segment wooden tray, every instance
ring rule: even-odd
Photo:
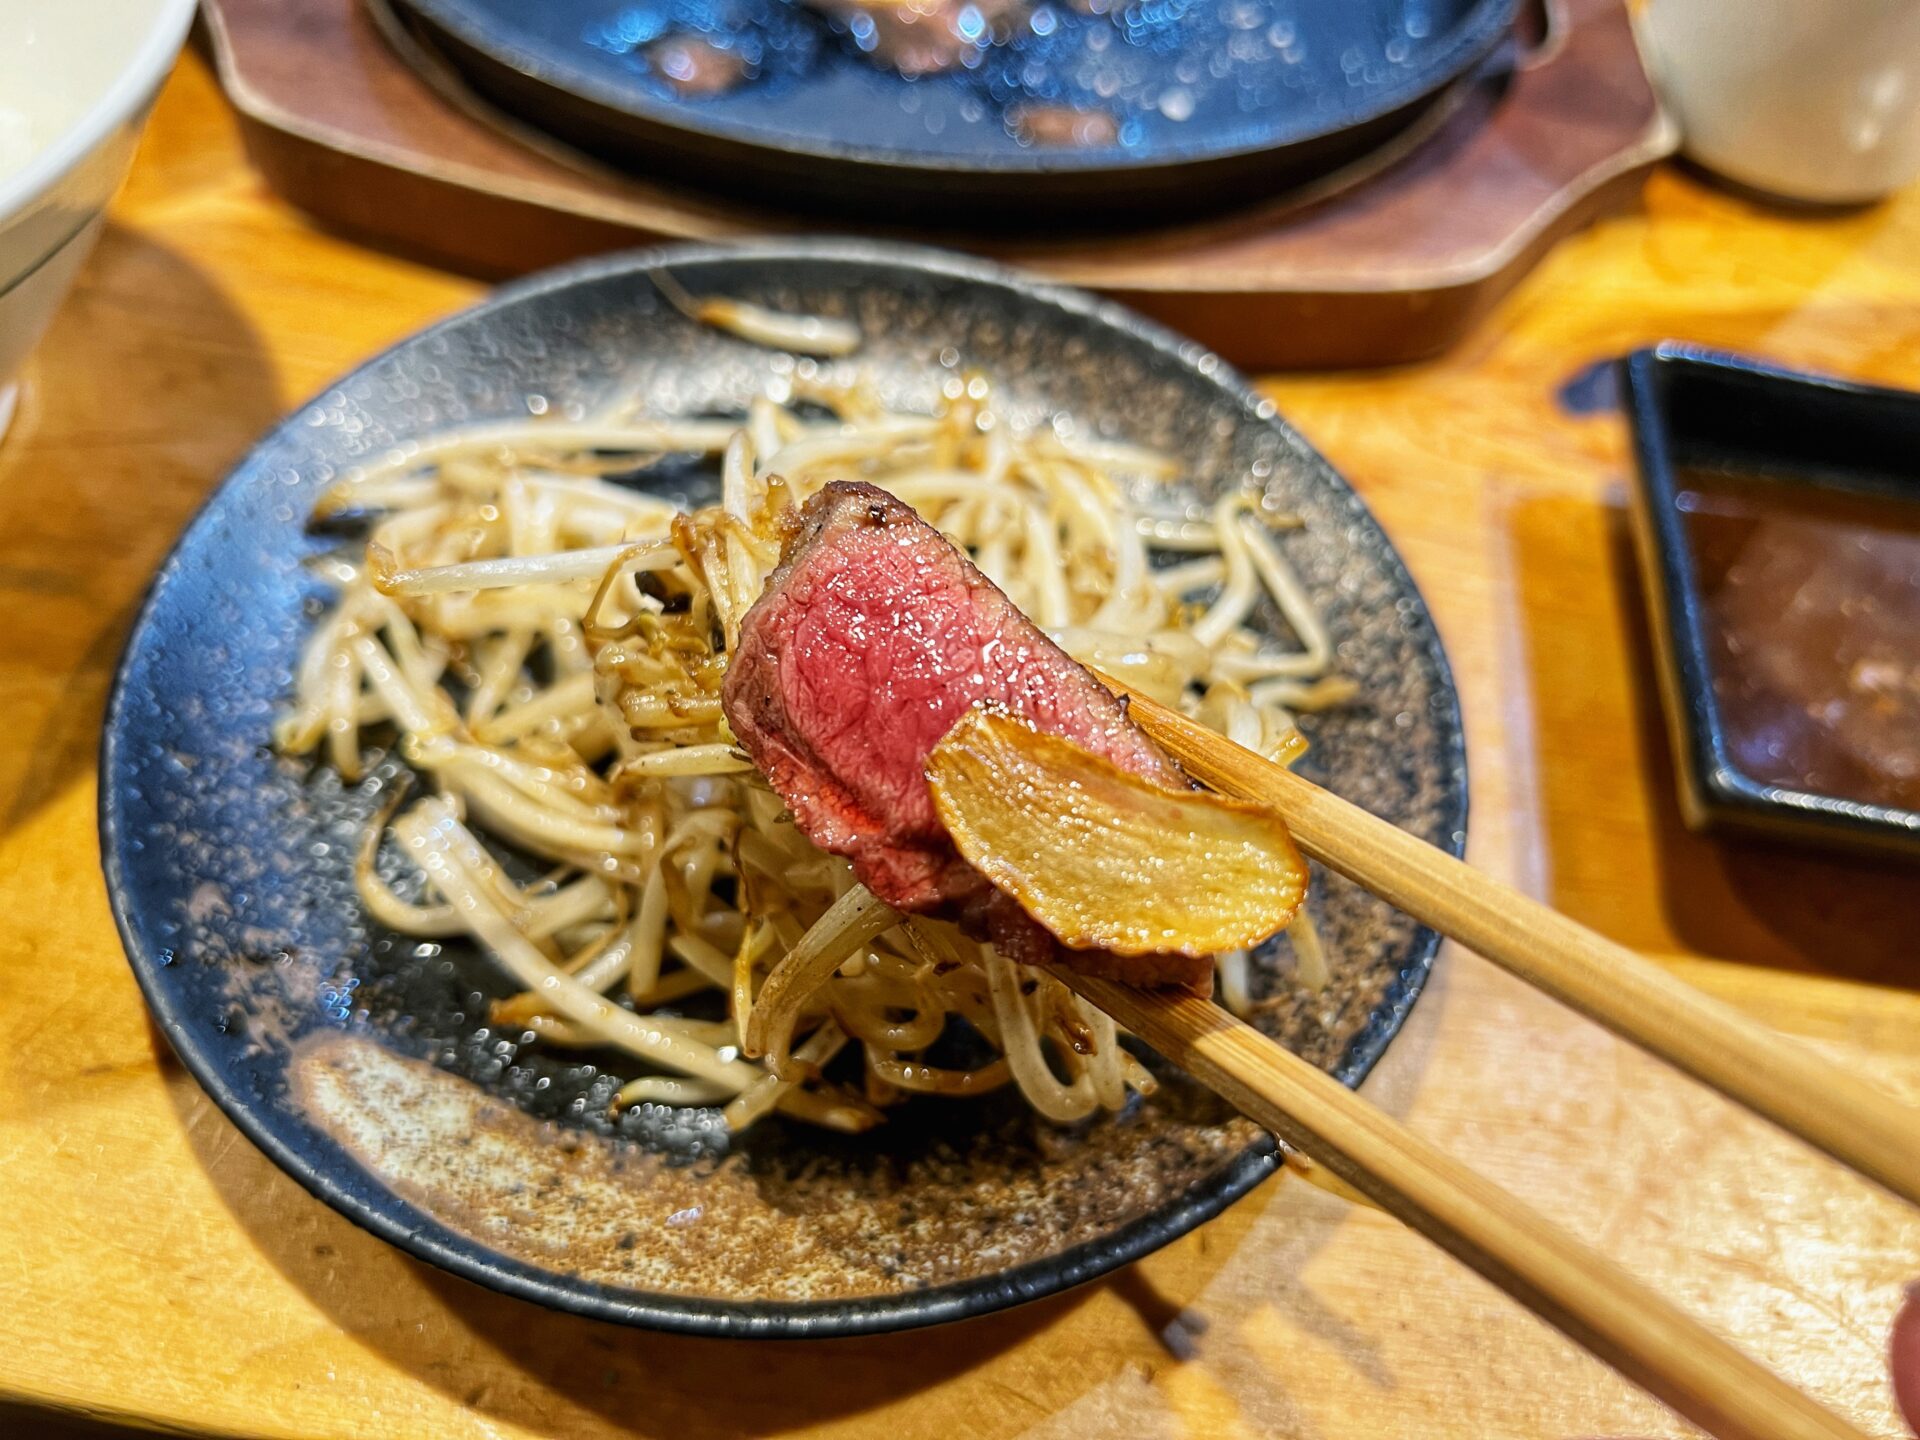
[[[938,234],[912,237],[976,251],[1117,297],[1254,369],[1399,363],[1434,355],[1460,336],[1561,236],[1636,195],[1647,169],[1674,149],[1677,137],[1644,78],[1622,0],[1548,0],[1544,38],[1511,73],[1479,81],[1406,152],[1381,158],[1364,178],[1180,228],[1045,241]],[[509,275],[585,254],[665,239],[717,239],[796,230],[803,223],[620,175],[517,126],[438,76],[432,83],[398,54],[360,0],[206,0],[207,29],[220,78],[241,119],[250,156],[279,192],[329,225],[480,274]]]

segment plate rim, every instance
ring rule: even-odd
[[[1263,1134],[1186,1193],[1133,1221],[1057,1252],[992,1274],[899,1294],[816,1301],[733,1301],[618,1288],[528,1265],[454,1229],[414,1202],[372,1182],[418,1223],[408,1224],[358,1193],[351,1180],[371,1176],[322,1131],[310,1130],[341,1158],[331,1166],[297,1152],[228,1077],[218,1056],[194,1040],[183,995],[163,983],[164,962],[136,929],[120,817],[116,812],[129,671],[186,545],[264,447],[296,427],[317,401],[430,335],[574,285],[666,266],[795,260],[894,266],[1007,289],[1031,301],[1115,327],[1233,398],[1247,422],[1274,426],[1291,448],[1322,469],[1338,496],[1379,530],[1383,566],[1419,607],[1425,651],[1444,695],[1445,850],[1464,854],[1470,797],[1460,692],[1430,607],[1384,527],[1342,474],[1249,383],[1209,349],[1110,300],[988,261],[920,245],[826,237],[650,247],[584,259],[517,280],[404,336],[326,382],[260,436],[211,490],[155,569],[118,660],[102,720],[97,799],[102,866],[115,928],[150,1015],[200,1089],[256,1148],[324,1205],[405,1253],[470,1282],[565,1313],[673,1333],[732,1339],[838,1338],[892,1333],[979,1316],[1070,1290],[1145,1256],[1219,1214],[1279,1167],[1274,1137]],[[1331,1074],[1355,1089],[1376,1064],[1424,990],[1443,937],[1418,924],[1399,964],[1399,1004],[1374,1012]]]
[[[1129,163],[1115,163],[1113,151],[1036,148],[1002,156],[986,157],[895,149],[842,140],[816,140],[789,136],[775,143],[757,126],[688,123],[688,108],[609,81],[569,64],[550,47],[516,50],[502,45],[459,0],[389,0],[396,8],[408,12],[524,81],[590,103],[635,122],[786,158],[853,165],[883,171],[1041,179],[1062,176],[1122,178],[1175,171],[1187,166],[1275,154],[1377,123],[1467,77],[1513,26],[1520,0],[1467,0],[1470,8],[1428,60],[1402,82],[1384,87],[1363,107],[1340,114],[1335,123],[1301,123],[1261,140],[1214,146],[1199,144],[1173,147]]]

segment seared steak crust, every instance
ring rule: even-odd
[[[1212,962],[1172,956],[1133,957],[1059,950],[1051,936],[961,859],[935,814],[923,770],[929,753],[962,714],[981,701],[998,705],[1147,779],[1172,786],[1186,783],[1174,763],[1128,720],[1122,703],[1032,624],[963,554],[905,504],[870,484],[835,482],[808,501],[762,596],[746,615],[723,691],[724,710],[736,737],[816,845],[849,858],[860,880],[901,911],[952,915],[1015,959],[1034,964],[1053,959],[1134,983],[1178,983],[1206,989]]]

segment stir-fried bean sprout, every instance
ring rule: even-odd
[[[805,355],[836,357],[852,354],[860,347],[862,337],[859,328],[850,321],[826,316],[797,315],[721,296],[696,300],[665,270],[654,270],[651,276],[658,291],[690,319],[731,333],[758,345]]]
[[[614,1105],[719,1105],[734,1130],[772,1112],[850,1132],[867,1128],[906,1095],[972,1096],[1013,1084],[1038,1113],[1062,1123],[1120,1107],[1155,1083],[1108,1019],[1047,974],[1016,967],[946,922],[897,915],[858,886],[847,864],[812,847],[733,742],[718,701],[730,647],[779,556],[783,518],[829,479],[867,479],[915,506],[1074,656],[1289,764],[1304,748],[1292,712],[1348,699],[1326,632],[1279,538],[1299,523],[1234,490],[1201,515],[1155,500],[1180,467],[1166,456],[1049,427],[1014,431],[979,374],[951,376],[936,414],[896,413],[852,370],[805,367],[734,421],[611,414],[591,421],[496,423],[441,433],[343,478],[319,502],[321,516],[366,514],[370,528],[357,556],[330,556],[319,569],[340,594],[309,640],[275,741],[287,753],[321,755],[351,781],[389,732],[428,793],[394,799],[376,821],[355,871],[362,902],[380,924],[421,937],[469,936],[523,988],[492,1015],[532,1044],[617,1051],[630,1070]],[[718,473],[721,503],[686,515],[642,489],[648,465],[704,455]],[[1254,1003],[1245,951],[1218,957],[1221,997],[1239,1012]],[[425,883],[411,899],[375,863],[388,834]],[[1304,911],[1292,930],[1302,978],[1324,977],[1325,958]],[[1281,647],[1249,623],[1263,601],[1278,609],[1296,643]],[[811,330],[758,337],[830,350],[848,337]],[[527,859],[554,868],[533,885],[511,878]]]

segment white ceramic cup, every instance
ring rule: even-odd
[[[1701,164],[1739,183],[1787,198],[1814,203],[1857,203],[1877,199],[1920,175],[1920,0],[1648,0],[1638,19],[1642,45],[1663,99],[1680,124],[1685,152]]]
[[[102,227],[104,208],[125,174],[147,112],[184,39],[196,0],[0,0],[0,431],[12,412],[14,375],[46,327]]]

